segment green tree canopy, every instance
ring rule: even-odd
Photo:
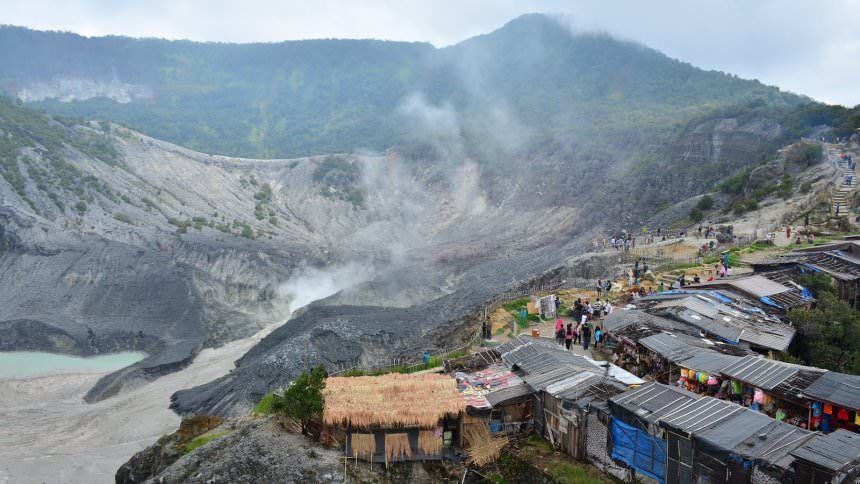
[[[792,354],[805,364],[836,371],[860,374],[860,314],[849,305],[835,296],[829,277],[823,274],[803,276],[801,283],[812,291],[818,301],[814,309],[794,309],[789,314],[789,319],[798,328],[798,333],[790,349]]]
[[[323,410],[324,401],[322,393],[325,387],[327,375],[325,367],[321,365],[308,372],[304,372],[281,394],[275,393],[271,408],[275,412],[298,421],[301,426],[302,433],[306,432],[308,423],[312,420],[320,417]]]

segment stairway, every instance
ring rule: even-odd
[[[841,158],[841,153],[835,153],[829,149],[828,155],[836,159],[839,175],[838,180],[832,191],[831,198],[832,202],[831,213],[833,217],[839,217],[848,215],[852,206],[853,198],[853,193],[857,186],[857,176],[855,170],[850,169],[849,163]]]

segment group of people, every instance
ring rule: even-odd
[[[573,321],[565,326],[563,320],[557,320],[555,330],[556,342],[570,350],[573,344],[582,343],[583,349],[587,350],[594,336],[594,348],[598,348],[603,339],[604,331],[600,325],[594,326],[594,322],[602,317],[611,313],[614,308],[608,300],[602,302],[599,297],[593,304],[587,299],[583,302],[581,298],[576,300],[569,313]]]

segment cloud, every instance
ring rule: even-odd
[[[273,41],[312,38],[373,38],[430,42],[441,47],[495,29],[519,15],[531,12],[552,12],[567,15],[572,25],[584,30],[603,30],[624,38],[636,40],[702,68],[721,70],[762,81],[827,102],[854,105],[860,103],[860,38],[860,30],[854,25],[860,16],[860,2],[849,0],[774,0],[674,1],[522,0],[473,0],[469,1],[371,0],[359,2],[340,0],[299,1],[151,0],[146,2],[94,0],[68,2],[60,0],[4,0],[0,22],[42,29],[69,30],[87,35],[110,34],[234,42]]]

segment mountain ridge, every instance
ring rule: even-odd
[[[686,120],[685,109],[696,112],[757,97],[772,103],[801,103],[803,99],[774,88],[714,71],[704,71],[638,44],[602,35],[576,34],[547,16],[535,14],[514,19],[495,31],[443,48],[414,43],[368,40],[314,40],[259,44],[202,43],[109,37],[67,39],[64,34],[51,34],[47,48],[39,31],[0,29],[0,55],[7,59],[7,74],[0,79],[0,90],[33,100],[35,105],[53,113],[121,122],[156,137],[205,152],[256,157],[290,157],[368,149],[380,151],[409,142],[410,132],[402,125],[404,101],[421,92],[431,106],[449,106],[462,121],[466,135],[481,139],[481,117],[492,116],[499,105],[506,116],[553,135],[591,138],[587,125],[596,117],[602,131],[627,122],[633,129],[643,126],[638,114],[652,110],[662,124]],[[89,98],[70,102],[56,101],[55,96]]]

